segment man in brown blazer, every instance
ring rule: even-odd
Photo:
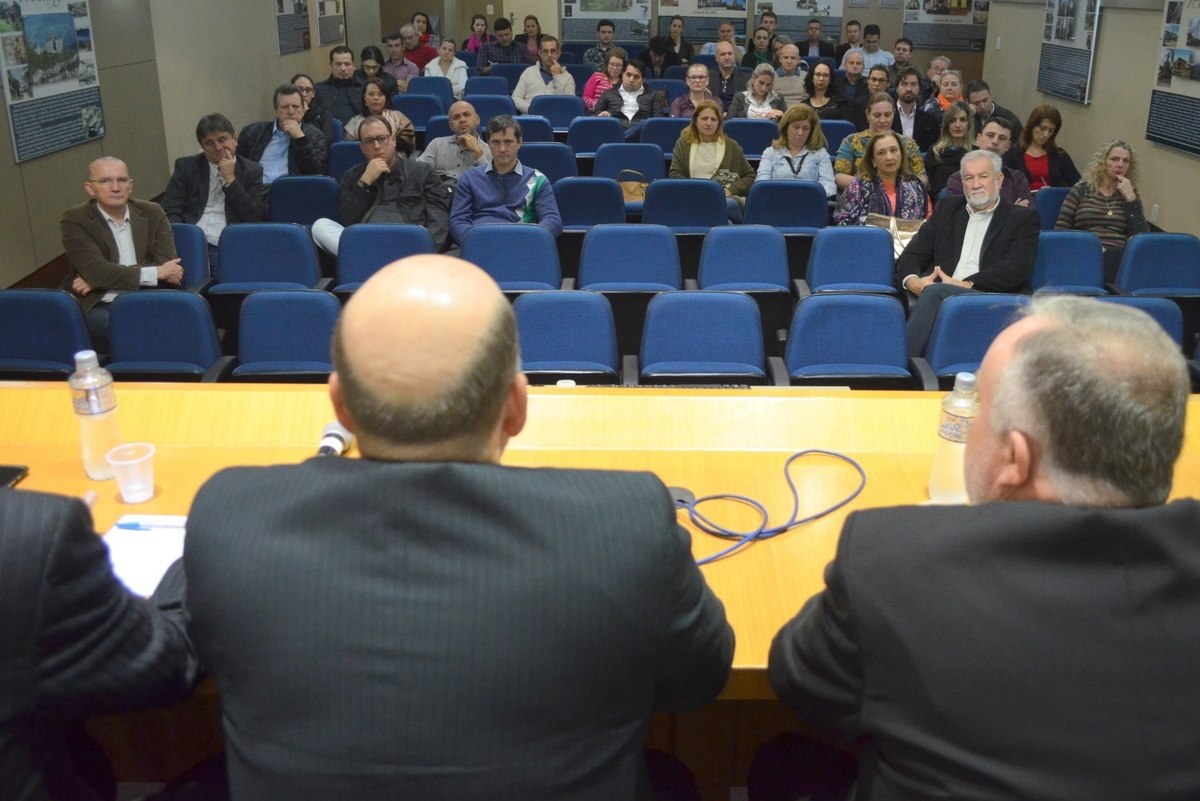
[[[184,271],[176,252],[172,231],[162,208],[156,203],[131,199],[132,182],[126,163],[113,157],[103,157],[92,162],[83,188],[92,200],[64,211],[61,221],[61,231],[69,269],[61,287],[75,295],[86,315],[89,331],[98,350],[107,350],[108,304],[121,291],[162,286],[177,287],[182,284]]]

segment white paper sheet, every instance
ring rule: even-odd
[[[172,563],[182,556],[183,550],[186,516],[154,515],[125,515],[104,536],[114,573],[133,592],[144,597],[151,595]]]

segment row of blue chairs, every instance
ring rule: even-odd
[[[301,382],[323,382],[331,371],[330,350],[332,331],[342,305],[331,293],[316,290],[298,289],[257,292],[247,297],[240,309],[236,355],[224,355],[208,301],[198,293],[172,290],[151,290],[123,293],[112,302],[109,331],[111,359],[106,366],[118,380]],[[74,353],[92,348],[80,307],[67,291],[48,289],[0,290],[0,378],[46,380],[66,377],[74,370]]]
[[[575,290],[521,295],[514,304],[522,349],[523,368],[533,383],[554,383],[565,379],[588,384],[651,384],[844,385],[856,388],[891,388],[946,389],[959,371],[975,372],[995,336],[1017,318],[1028,297],[1020,295],[962,295],[949,298],[940,309],[925,357],[909,358],[906,353],[904,308],[895,297],[854,293],[814,294],[800,301],[792,315],[783,356],[768,356],[759,337],[759,308],[748,298],[737,293],[669,291],[656,295],[649,303],[637,354],[621,356],[612,308],[597,294]],[[1110,297],[1097,300],[1132,305],[1153,316],[1178,344],[1182,337],[1182,315],[1177,305],[1165,298]]]
[[[1029,298],[1018,295],[962,295],[947,300],[940,311],[924,359],[906,357],[903,307],[896,297],[855,293],[813,294],[800,302],[792,315],[783,356],[768,356],[762,340],[759,307],[746,294],[712,291],[667,291],[653,295],[647,306],[644,329],[634,353],[620,348],[611,296],[598,292],[558,290],[520,295],[514,304],[522,347],[522,366],[534,383],[552,383],[566,379],[592,384],[831,384],[865,388],[905,387],[929,389],[946,388],[958,371],[975,371],[993,338],[1011,322]],[[255,292],[243,306],[237,357],[222,355],[206,300],[193,292],[149,291],[122,294],[113,304],[111,320],[112,359],[107,368],[121,380],[323,382],[332,369],[328,349],[340,306],[332,295],[314,289]],[[9,290],[0,292],[0,377],[27,379],[64,378],[72,369],[73,353],[90,347],[79,306],[62,290]],[[1154,317],[1178,344],[1184,327],[1179,307],[1168,299],[1124,296],[1097,299],[1136,306]]]

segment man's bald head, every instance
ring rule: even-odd
[[[119,168],[128,172],[128,168],[125,162],[118,158],[111,156],[102,156],[89,163],[87,179],[91,180],[100,172],[106,168]]]
[[[474,265],[446,256],[422,255],[394,262],[373,275],[354,295],[343,312],[334,335],[333,354],[335,372],[330,381],[332,399],[340,421],[357,434],[363,455],[379,459],[497,460],[508,438],[519,432],[524,423],[525,383],[520,368],[513,311],[493,280]]]

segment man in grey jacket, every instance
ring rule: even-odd
[[[318,246],[336,257],[343,226],[364,222],[417,224],[428,229],[438,250],[444,245],[448,234],[448,219],[452,188],[430,164],[401,158],[397,152],[397,139],[386,119],[371,116],[361,125],[359,143],[367,162],[346,170],[339,187],[339,209],[342,223],[324,218],[314,221],[311,235]]]

